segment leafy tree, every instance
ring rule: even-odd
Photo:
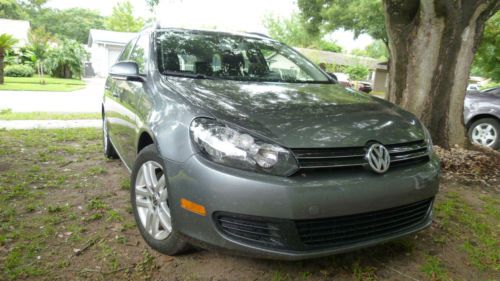
[[[30,44],[29,47],[31,52],[33,56],[33,60],[37,67],[37,71],[39,75],[41,84],[45,84],[44,75],[44,64],[50,49],[49,42],[52,40],[51,35],[41,28],[31,30],[28,36]]]
[[[106,19],[105,26],[109,30],[125,32],[138,32],[143,28],[144,24],[144,20],[141,18],[135,18],[133,14],[133,8],[131,3],[127,0],[127,1],[119,3],[113,7],[113,11],[111,16]]]
[[[496,12],[494,16],[487,21],[486,24],[481,41],[475,55],[472,71],[473,74],[487,77],[500,82],[500,16],[500,12]]]
[[[342,48],[335,43],[322,39],[322,34],[318,33],[312,34],[308,32],[304,24],[301,20],[298,14],[292,14],[291,18],[283,19],[274,17],[270,15],[266,16],[263,21],[264,25],[268,30],[270,35],[277,40],[289,45],[297,47],[312,48],[335,52],[341,52]]]
[[[370,44],[363,49],[354,49],[350,52],[354,55],[369,57],[380,60],[388,60],[388,53],[386,45],[380,40],[376,40]]]
[[[4,59],[6,50],[8,50],[12,48],[12,47],[19,41],[12,36],[13,35],[5,34],[0,34],[0,84],[4,84]]]
[[[63,78],[81,78],[83,71],[83,60],[88,59],[88,54],[81,44],[75,40],[67,39],[63,39],[56,48],[54,48],[49,52],[46,63],[47,67],[50,69],[53,76]]]
[[[28,15],[23,11],[22,7],[18,4],[16,0],[0,0],[0,18],[13,19],[25,19]]]
[[[150,10],[153,11],[156,6],[158,6],[160,0],[145,0],[146,3]]]
[[[354,32],[355,38],[362,34],[368,34],[374,38],[379,39],[386,43],[388,39],[384,23],[384,12],[380,1],[374,0],[318,0],[314,1],[308,0],[298,0],[298,5],[301,11],[301,15],[308,32],[312,34],[317,34],[323,32],[327,32],[341,28],[346,30],[350,30]]]
[[[346,66],[344,70],[345,73],[349,74],[350,79],[353,80],[365,80],[370,72],[370,71],[367,67],[360,65],[357,65],[353,66]]]
[[[42,9],[40,12],[33,15],[31,23],[33,28],[43,28],[48,32],[60,38],[67,38],[76,40],[81,43],[86,43],[90,29],[102,29],[104,26],[104,19],[97,11],[80,8],[73,8],[64,10],[52,9]]]

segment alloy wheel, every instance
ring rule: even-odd
[[[473,129],[471,136],[474,143],[477,144],[490,147],[494,144],[498,136],[498,134],[495,128],[491,124],[487,123],[481,123],[476,126]]]
[[[163,240],[167,238],[172,231],[172,227],[170,209],[167,202],[168,197],[167,186],[162,166],[158,163],[154,161],[150,161],[143,163],[137,175],[135,186],[135,201],[138,214],[142,225],[148,234],[156,240]]]

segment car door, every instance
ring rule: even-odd
[[[120,154],[129,167],[132,167],[136,156],[136,147],[138,128],[137,124],[138,120],[137,114],[138,112],[137,105],[139,100],[144,93],[145,83],[139,81],[121,80],[116,80],[117,91],[119,94],[120,103],[119,114],[119,130],[114,131],[119,133],[118,137],[120,144]],[[149,65],[148,64],[150,37],[150,32],[141,34],[132,50],[128,59],[129,60],[137,63],[139,71],[139,75],[146,79]]]
[[[115,148],[120,155],[122,155],[122,145],[119,137],[122,133],[122,121],[121,114],[122,110],[121,90],[119,86],[120,81],[119,79],[108,76],[105,86],[105,89],[103,103],[105,111],[105,119],[108,135]],[[138,38],[133,38],[125,47],[118,58],[117,62],[127,61],[134,46]]]

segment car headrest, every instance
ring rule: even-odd
[[[194,69],[195,73],[204,75],[211,76],[213,75],[213,71],[211,63],[203,61],[199,61],[194,63]]]
[[[221,62],[223,71],[232,76],[240,76],[241,72],[240,67],[242,67],[244,63],[244,59],[242,53],[236,54],[230,52],[226,52],[221,55]]]
[[[180,64],[179,59],[177,54],[173,52],[172,52],[165,54],[165,59],[164,66],[166,70],[171,71],[179,71],[180,69]]]

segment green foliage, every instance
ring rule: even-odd
[[[22,7],[18,4],[16,0],[0,0],[0,18],[13,19],[23,19],[27,17],[27,14],[23,11]]]
[[[63,39],[58,45],[58,46],[50,51],[47,58],[46,65],[51,72],[54,77],[67,78],[81,78],[83,71],[83,61],[87,59],[89,55],[80,43],[74,40],[68,39]]]
[[[33,55],[33,60],[37,65],[37,71],[39,75],[41,84],[45,84],[44,77],[44,64],[50,49],[49,43],[52,39],[51,35],[42,28],[32,29],[29,34],[28,37],[30,43],[29,48]]]
[[[367,77],[370,71],[367,67],[360,65],[357,65],[353,66],[346,66],[344,70],[345,73],[349,74],[350,79],[353,80],[365,80]]]
[[[341,52],[343,49],[334,42],[327,41],[323,39],[321,34],[312,34],[308,32],[304,24],[301,20],[299,14],[292,14],[291,18],[283,19],[274,17],[270,15],[266,16],[263,21],[264,25],[268,30],[271,37],[288,45],[296,47],[312,48],[335,52]]]
[[[450,279],[439,258],[432,256],[427,256],[426,261],[421,267],[421,271],[425,273],[430,279],[435,280],[450,280]]]
[[[97,11],[80,8],[73,8],[64,10],[52,9],[43,9],[39,12],[33,15],[31,21],[33,28],[42,28],[53,35],[59,38],[67,38],[75,40],[81,43],[86,43],[87,41],[90,29],[102,29],[104,26],[104,19]]]
[[[492,79],[496,81],[500,81],[500,12],[496,12],[494,16],[489,19],[486,23],[481,41],[475,55],[471,72],[474,75],[484,76]]]
[[[298,0],[298,4],[308,32],[315,34],[326,31],[330,31],[342,28],[346,30],[353,31],[356,37],[364,33],[368,34],[374,38],[387,42],[387,37],[382,2],[373,0],[318,0],[314,1],[306,0]]]
[[[13,35],[5,34],[0,34],[0,49],[1,55],[4,55],[4,52],[10,49],[19,41],[12,36]]]
[[[151,11],[155,9],[154,8],[158,5],[160,0],[145,0],[145,1],[147,5]]]
[[[119,3],[113,7],[113,11],[111,16],[106,19],[105,24],[106,29],[123,32],[138,32],[143,28],[144,24],[144,20],[141,18],[135,18],[133,14],[133,8],[131,3],[127,0],[127,1]]]
[[[6,66],[4,71],[4,75],[8,77],[31,77],[34,75],[34,71],[32,67],[24,65],[8,65],[10,66]]]
[[[350,52],[354,55],[369,57],[380,60],[384,60],[384,61],[388,60],[388,56],[389,57],[387,48],[384,42],[380,40],[377,40],[364,48],[366,49],[354,49]]]

